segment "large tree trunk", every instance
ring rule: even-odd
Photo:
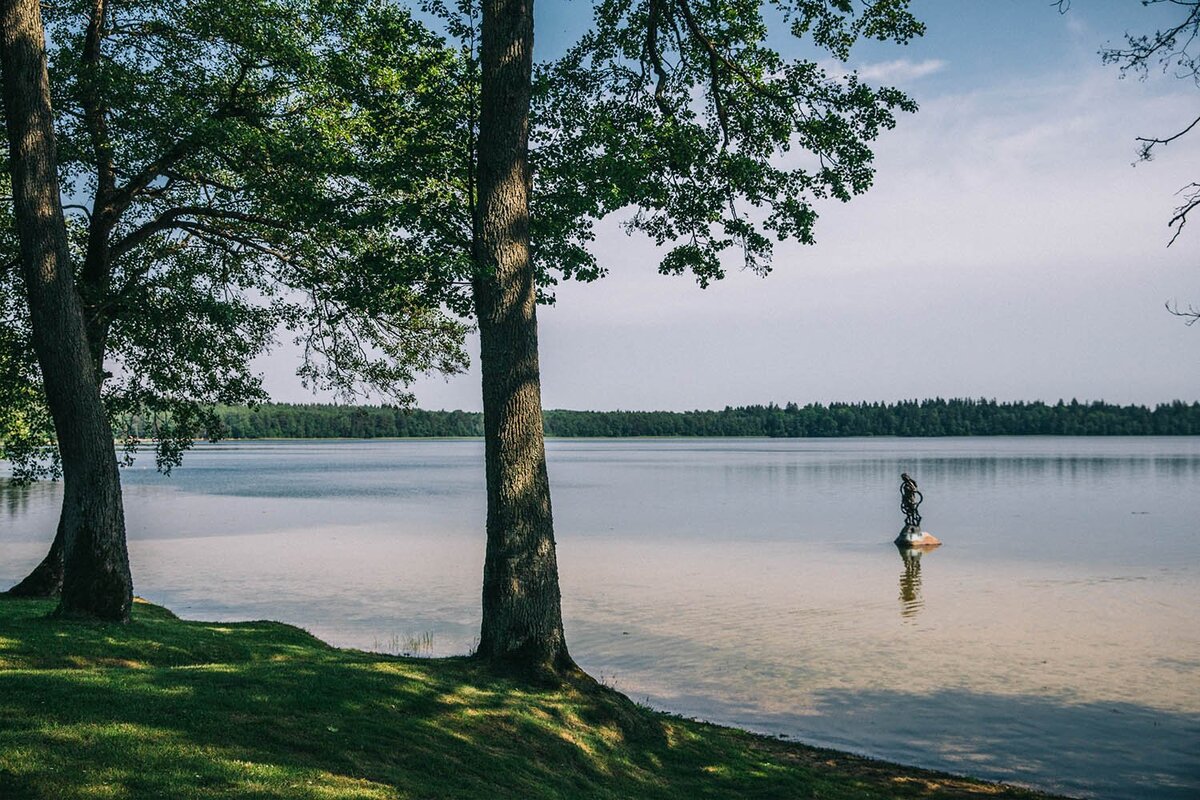
[[[102,100],[100,89],[101,44],[105,19],[107,0],[93,0],[81,59],[79,79],[84,86],[84,121],[90,135],[96,167],[96,182],[83,265],[76,282],[86,325],[86,332],[97,379],[101,387],[105,378],[104,364],[109,323],[100,308],[110,289],[109,240],[115,216],[112,200],[116,190],[116,176],[107,128],[107,109]],[[28,576],[2,596],[27,598],[32,597],[58,597],[61,591],[63,576],[64,527],[61,519],[48,554]]]
[[[0,64],[3,80],[3,101],[10,147],[14,208],[35,347],[62,456],[64,483],[63,527],[64,579],[59,612],[64,615],[128,621],[132,595],[119,476],[111,428],[103,408],[79,297],[73,281],[58,181],[44,37],[38,0],[0,0]]]
[[[533,35],[532,0],[486,0],[482,6],[481,93],[478,157],[478,198],[474,236],[474,297],[480,333],[487,485],[487,538],[482,599],[483,611],[478,657],[538,673],[561,673],[572,668],[563,632],[549,486],[544,453],[533,270],[529,250],[529,168],[527,159]]]

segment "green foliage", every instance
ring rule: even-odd
[[[702,436],[809,437],[1059,435],[1200,435],[1200,403],[1175,402],[1150,408],[1138,405],[1120,406],[1100,402],[1000,403],[994,400],[940,399],[894,403],[848,403],[731,407],[718,411],[589,411],[547,410],[544,414],[544,431],[547,436],[570,437]],[[362,406],[265,404],[252,409],[242,407],[218,409],[218,416],[231,439],[271,438],[482,437],[482,414],[462,411],[428,411],[380,406]]]
[[[169,469],[194,436],[220,434],[210,407],[266,399],[251,363],[283,334],[302,344],[304,381],[349,397],[362,389],[411,403],[406,387],[420,373],[462,369],[465,324],[440,309],[454,296],[453,259],[446,256],[446,238],[433,234],[458,214],[456,236],[468,229],[457,194],[469,179],[453,148],[465,129],[457,98],[463,84],[460,58],[403,9],[382,0],[193,0],[176,3],[129,0],[106,3],[103,18],[91,21],[91,0],[61,0],[44,6],[65,206],[93,348],[111,374],[103,389],[113,416],[160,420],[151,432],[161,443],[160,464]],[[0,264],[16,257],[10,238],[0,238]]]
[[[0,259],[12,259],[0,264],[0,460],[10,461],[13,480],[21,485],[40,478],[57,477],[61,471],[52,422],[41,389],[40,373],[32,346],[29,315],[23,299],[23,291],[17,262],[11,256],[17,248],[12,216],[0,213]],[[0,195],[8,196],[10,192],[9,174],[0,171]]]
[[[58,477],[61,472],[53,425],[40,386],[40,374],[29,348],[29,340],[24,327],[26,314],[14,320],[5,293],[0,292],[0,460],[11,462],[12,480],[19,484],[25,484],[37,479]],[[7,324],[11,321],[16,323],[11,327]]]
[[[668,248],[658,267],[665,274],[693,274],[702,287],[725,276],[723,254],[732,247],[741,251],[745,267],[763,275],[771,269],[772,237],[812,244],[817,202],[831,197],[844,202],[869,188],[873,177],[871,141],[896,124],[895,113],[916,111],[916,103],[895,88],[867,86],[853,73],[830,70],[811,60],[784,58],[768,44],[767,11],[780,16],[803,46],[844,62],[860,37],[905,43],[924,31],[901,0],[856,3],[849,0],[725,0],[700,4],[691,0],[601,0],[595,6],[595,26],[560,60],[538,71],[531,148],[534,168],[533,243],[544,282],[553,282],[548,270],[589,281],[603,273],[587,246],[595,219],[628,208],[627,230],[645,232],[659,247]]]
[[[817,201],[831,197],[845,201],[869,188],[873,174],[870,144],[882,130],[895,126],[895,112],[915,111],[916,103],[894,88],[866,86],[855,75],[825,69],[813,61],[785,59],[769,46],[763,5],[745,0],[698,4],[688,0],[597,1],[593,27],[561,60],[537,66],[530,131],[531,197],[531,246],[541,302],[553,302],[552,286],[561,278],[593,281],[606,271],[591,248],[596,220],[623,210],[628,230],[644,232],[666,251],[658,268],[665,274],[692,273],[703,286],[724,276],[723,253],[740,248],[746,267],[764,274],[769,271],[773,237],[812,243]],[[924,30],[908,11],[908,0],[775,0],[770,4],[802,42],[844,62],[859,37],[906,42]],[[476,0],[430,0],[422,5],[460,45],[464,84],[460,108],[466,125],[455,158],[473,169],[477,117],[479,8]],[[462,210],[446,209],[441,215],[458,222],[467,235],[475,198],[470,185],[458,197]],[[469,276],[458,264],[470,248],[452,252],[454,280]],[[462,296],[455,308],[468,310],[469,298]]]
[[[275,438],[382,438],[405,437],[475,437],[483,435],[482,413],[457,411],[443,412],[385,406],[355,406],[316,404],[268,404],[253,407],[224,407],[216,410],[227,436],[234,439]],[[140,422],[133,420],[135,428]]]
[[[112,374],[103,388],[114,419],[139,421],[124,434],[158,440],[160,468],[170,469],[194,437],[223,433],[213,408],[265,400],[251,362],[285,330],[303,346],[302,378],[350,398],[361,387],[410,403],[405,387],[420,372],[457,370],[465,363],[460,316],[469,315],[478,79],[476,0],[429,0],[423,6],[460,45],[451,49],[403,10],[382,0],[201,0],[170,4],[139,0],[108,2],[104,18],[90,21],[92,2],[61,0],[45,8],[66,207],[96,351]],[[768,271],[772,236],[811,242],[816,199],[848,199],[871,184],[871,139],[915,105],[896,89],[867,87],[853,75],[830,74],[812,61],[789,61],[767,46],[763,8],[741,0],[695,5],[689,0],[647,0],[632,5],[603,0],[595,7],[595,27],[562,60],[539,69],[532,135],[534,256],[543,301],[558,277],[593,280],[604,273],[589,248],[596,219],[631,208],[628,224],[667,247],[660,271],[694,274],[703,286],[724,274],[723,252],[739,246],[752,270]],[[901,0],[864,3],[779,0],[774,4],[795,35],[842,61],[860,36],[904,42],[922,31]],[[11,244],[0,238],[0,259],[12,258]]]
[[[820,797],[835,800],[879,798],[1034,798],[1042,795],[790,743],[656,713],[584,678],[553,689],[534,689],[489,672],[483,664],[467,659],[408,659],[332,648],[294,627],[271,622],[215,623],[178,620],[162,608],[138,602],[128,625],[90,625],[45,619],[53,604],[45,601],[3,601],[0,609],[0,796],[13,800],[40,798],[361,798],[543,798],[751,798]]]

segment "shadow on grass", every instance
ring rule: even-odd
[[[157,607],[139,605],[130,626],[69,624],[41,619],[50,604],[0,603],[0,796],[5,798],[306,797],[359,798],[629,798],[938,797],[1019,796],[1023,794],[774,741],[649,712],[587,679],[555,689],[535,689],[486,671],[479,663],[464,659],[406,659],[330,648],[302,631],[274,623],[217,624],[179,621]]]

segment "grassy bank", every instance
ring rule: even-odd
[[[1014,798],[1040,795],[815,749],[648,711],[604,688],[585,683],[551,691],[521,687],[464,659],[421,660],[334,649],[294,627],[272,622],[214,623],[180,621],[163,608],[140,603],[127,627],[48,621],[49,602],[0,601],[0,798],[501,798]]]

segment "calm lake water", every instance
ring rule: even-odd
[[[1123,798],[1197,798],[1200,786],[1200,438],[982,438],[905,440],[557,440],[548,443],[568,643],[585,669],[634,698],[671,711],[884,758],[1084,796]],[[484,507],[481,441],[408,441],[228,443],[198,447],[171,478],[159,476],[146,456],[123,472],[136,592],[187,617],[222,620],[268,618],[294,623],[337,645],[434,655],[466,653],[478,634]],[[0,486],[0,582],[16,581],[41,558],[55,528],[60,487],[44,483],[23,490]],[[924,493],[924,526],[946,544],[917,558],[906,558],[890,542],[900,529],[899,472],[912,473]]]

